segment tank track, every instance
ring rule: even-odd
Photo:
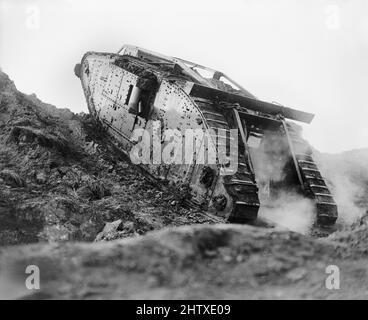
[[[305,192],[312,198],[313,198],[316,204],[317,214],[317,224],[324,225],[333,225],[336,221],[338,215],[337,210],[337,206],[332,195],[313,158],[313,152],[307,141],[303,140],[300,134],[290,123],[286,123],[288,132],[298,166],[303,179]]]
[[[257,217],[258,212],[260,205],[258,194],[258,188],[256,183],[255,176],[251,168],[250,160],[246,155],[244,146],[239,143],[238,162],[238,169],[236,173],[225,177],[225,181],[224,185],[226,190],[233,200],[233,207],[228,220],[233,223],[248,223],[254,221]],[[220,128],[222,136],[226,132],[226,145],[229,146],[230,142],[230,128],[227,120],[221,111],[221,107],[212,101],[205,99],[194,99],[195,102],[200,109],[205,119],[209,129],[215,130],[213,131],[217,133]],[[241,141],[240,136],[237,141]]]

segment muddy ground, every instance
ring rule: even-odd
[[[158,185],[144,175],[116,148],[102,129],[97,126],[87,114],[78,114],[43,103],[34,95],[26,95],[18,91],[7,75],[0,72],[0,246],[0,298],[61,298],[65,299],[134,298],[150,299],[165,298],[219,298],[243,299],[274,298],[280,299],[299,298],[368,298],[368,223],[362,214],[367,208],[368,176],[365,161],[368,157],[367,149],[337,156],[318,154],[318,159],[335,193],[344,193],[337,181],[353,181],[357,191],[340,198],[344,213],[337,231],[325,240],[303,235],[282,229],[267,229],[227,224],[200,211],[186,206],[185,192],[174,186]],[[41,290],[31,291],[24,289],[25,267],[30,264],[39,266],[41,271]],[[328,265],[337,265],[340,269],[341,281],[340,290],[328,290],[325,285],[326,269]],[[349,216],[350,206],[359,212]]]

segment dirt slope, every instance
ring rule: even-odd
[[[367,242],[363,251],[327,240],[315,240],[292,232],[279,232],[256,228],[250,226],[218,225],[212,226],[196,225],[160,231],[134,238],[89,244],[64,243],[51,245],[34,245],[23,247],[10,248],[0,253],[1,269],[0,285],[2,297],[36,299],[40,298],[83,299],[98,299],[102,298],[115,299],[193,299],[197,298],[230,299],[294,299],[367,298],[368,283]],[[41,290],[29,291],[24,289],[25,267],[30,264],[39,266],[41,273]],[[341,290],[327,290],[325,284],[327,276],[326,267],[330,265],[336,265],[340,268],[341,278]]]
[[[114,235],[104,235],[108,238],[131,236],[167,226],[173,226],[199,222],[212,222],[212,220],[192,210],[183,209],[180,205],[182,195],[171,186],[169,192],[144,178],[120,153],[107,143],[105,134],[95,124],[87,114],[76,115],[66,109],[58,109],[53,106],[43,103],[33,95],[29,96],[19,92],[5,73],[0,73],[0,245],[36,242],[41,241],[94,240],[107,222],[121,220]]]

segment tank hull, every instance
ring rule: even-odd
[[[225,218],[231,222],[246,223],[256,220],[260,204],[260,191],[257,185],[257,175],[252,164],[251,151],[247,139],[260,128],[265,132],[280,132],[288,146],[288,162],[294,161],[294,173],[297,172],[301,183],[296,183],[298,191],[305,194],[316,203],[317,222],[326,225],[332,225],[337,219],[337,208],[324,182],[316,183],[320,175],[317,168],[304,160],[303,156],[295,157],[292,141],[288,139],[277,112],[271,116],[261,116],[258,112],[252,111],[252,104],[248,102],[249,110],[239,105],[248,99],[252,102],[254,98],[246,94],[239,96],[239,104],[236,96],[209,86],[209,93],[198,89],[202,86],[190,71],[183,73],[183,65],[175,63],[168,72],[164,67],[158,68],[153,64],[148,64],[138,56],[137,52],[131,50],[124,55],[90,52],[84,55],[80,65],[75,70],[76,75],[80,78],[90,114],[113,136],[127,155],[155,179],[180,186],[184,185],[189,187],[191,201],[212,213]],[[292,115],[301,116],[310,121],[308,114],[297,113],[284,109]],[[293,125],[287,125],[286,131],[292,131]]]

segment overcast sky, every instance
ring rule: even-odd
[[[327,152],[336,152],[368,146],[368,0],[210,0],[156,1],[115,0],[0,0],[0,66],[15,82],[19,90],[28,93],[36,93],[39,98],[60,108],[66,107],[75,112],[88,111],[80,83],[73,73],[74,66],[86,51],[116,52],[125,42],[169,55],[173,55],[221,70],[238,82],[259,98],[268,101],[276,101],[284,105],[316,114],[315,120],[305,128],[304,136],[319,150]]]

